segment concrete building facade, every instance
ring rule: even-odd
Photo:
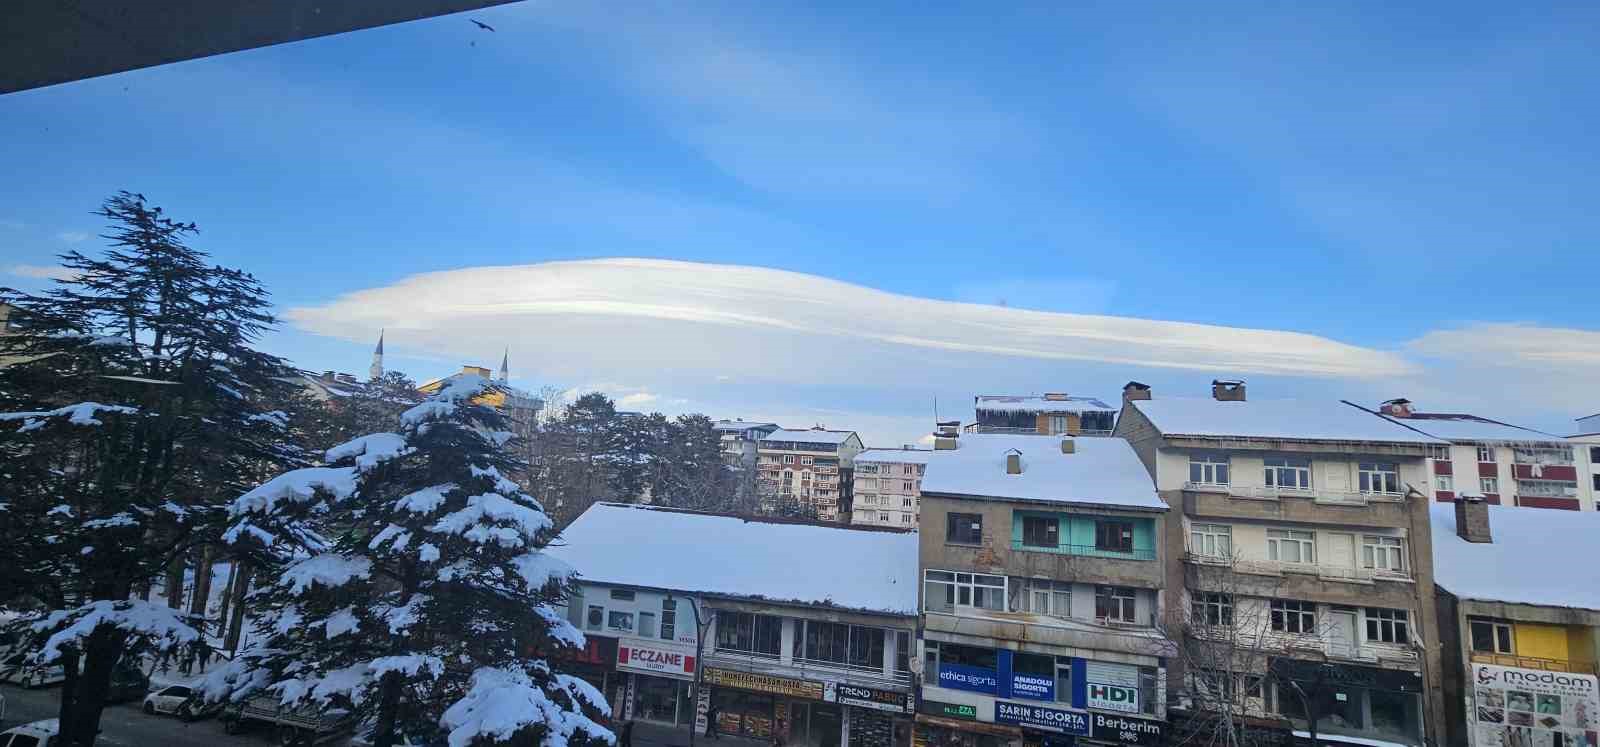
[[[904,529],[916,529],[919,525],[922,478],[932,451],[909,449],[867,449],[856,455],[852,477],[852,511],[850,519],[853,525],[894,527]]]
[[[805,430],[780,429],[770,433],[757,444],[758,491],[764,501],[792,499],[815,509],[817,517],[824,521],[849,523],[851,515],[852,481],[854,457],[864,449],[861,439],[852,431],[828,430],[819,427]]]
[[[1438,677],[1439,649],[1428,632],[1434,629],[1433,567],[1428,522],[1428,454],[1444,443],[1342,402],[1246,401],[1244,382],[1218,381],[1207,399],[1153,398],[1148,387],[1130,383],[1116,430],[1139,455],[1172,511],[1165,516],[1166,587],[1172,606],[1164,630],[1181,649],[1173,668],[1181,669],[1174,729],[1200,729],[1225,710],[1236,724],[1268,732],[1331,735],[1409,745],[1440,744],[1442,702],[1430,682]]]

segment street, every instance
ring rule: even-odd
[[[96,743],[118,747],[204,747],[208,745],[233,744],[269,745],[275,743],[269,730],[259,729],[235,736],[224,735],[221,723],[214,718],[188,723],[171,716],[147,715],[140,711],[140,699],[107,707],[101,718],[102,735]],[[59,687],[31,690],[7,684],[0,686],[0,697],[4,697],[4,712],[0,727],[8,728],[16,724],[57,717]]]

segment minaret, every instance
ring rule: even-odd
[[[509,383],[509,347],[507,347],[503,356],[502,362],[499,373],[499,379],[500,383]]]
[[[383,377],[384,370],[383,366],[384,344],[384,333],[380,329],[380,338],[373,353],[371,365],[369,371],[369,380],[375,381]]]

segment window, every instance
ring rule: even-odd
[[[896,631],[895,635],[896,647],[895,671],[901,673],[909,673],[909,661],[911,649],[911,642],[910,633],[906,631]]]
[[[1051,415],[1049,421],[1049,434],[1056,434],[1065,433],[1067,430],[1067,417],[1063,415]]]
[[[908,497],[902,499],[902,507],[907,508],[912,508],[912,499]]]
[[[1206,626],[1233,626],[1233,603],[1232,596],[1227,593],[1198,593],[1193,600],[1193,620],[1195,624]]]
[[[797,620],[794,653],[795,657],[811,661],[832,663],[881,670],[883,665],[885,630],[881,628],[808,620]]]
[[[780,657],[782,618],[766,615],[718,610],[715,612],[716,626],[716,650],[738,652],[775,658]]]
[[[1136,598],[1134,589],[1124,587],[1098,586],[1096,592],[1096,618],[1109,621],[1131,623],[1136,621],[1135,602]]]
[[[1311,490],[1310,460],[1298,458],[1268,458],[1264,460],[1265,470],[1265,485],[1282,489],[1297,490]]]
[[[1313,531],[1269,529],[1267,533],[1268,539],[1268,556],[1270,560],[1291,563],[1315,564],[1315,535]]]
[[[784,455],[783,462],[787,464],[792,464],[796,462],[796,457],[793,455]]]
[[[1189,482],[1194,484],[1211,485],[1229,485],[1229,463],[1226,455],[1206,454],[1190,455],[1190,471]]]
[[[912,483],[908,481],[902,481],[902,491],[909,493],[912,489]]]
[[[638,635],[642,637],[656,637],[656,614],[652,612],[640,612],[638,615]]]
[[[1437,475],[1435,478],[1435,490],[1450,492],[1454,490],[1453,483],[1453,476],[1449,475]]]
[[[1370,642],[1397,643],[1402,644],[1409,643],[1408,627],[1408,613],[1404,610],[1373,608],[1367,608],[1365,612],[1366,616],[1366,639]]]
[[[1484,495],[1494,494],[1498,494],[1498,482],[1496,477],[1480,477],[1480,490]]]
[[[1373,462],[1371,463],[1359,463],[1359,484],[1360,492],[1372,494],[1400,494],[1400,487],[1397,463],[1389,463]]]
[[[1469,624],[1472,650],[1478,652],[1500,654],[1515,654],[1511,625],[1501,622],[1478,620],[1470,620]]]
[[[611,589],[609,593],[611,600],[632,601],[636,598],[633,590],[617,589]]]
[[[661,614],[660,637],[665,640],[675,640],[676,599],[664,599],[662,602]]]
[[[1593,487],[1596,491],[1600,491],[1600,473],[1597,473],[1592,476]]]
[[[1128,522],[1104,521],[1097,521],[1095,525],[1096,533],[1096,550],[1114,552],[1133,552],[1133,525]]]
[[[907,524],[911,523],[912,516],[909,514],[901,514],[900,518],[902,524]]]
[[[888,522],[890,519],[889,513],[880,511],[878,514],[878,520],[882,522]]]
[[[951,513],[947,515],[947,542],[957,544],[969,544],[976,545],[982,543],[982,516],[978,514]]]
[[[1055,548],[1059,547],[1059,520],[1055,518],[1025,516],[1023,520],[1022,542],[1024,546],[1032,547]]]
[[[1295,634],[1315,634],[1315,606],[1312,602],[1290,600],[1273,599],[1269,607],[1271,629],[1274,631]]]
[[[1496,461],[1493,447],[1489,446],[1478,446],[1476,450],[1478,463],[1492,463]]]
[[[1191,552],[1195,554],[1208,557],[1221,558],[1231,557],[1231,527],[1227,525],[1213,524],[1192,524],[1190,530]]]
[[[929,570],[925,571],[925,606],[928,611],[952,613],[957,606],[1004,611],[1006,607],[1006,580],[1003,576]]]
[[[612,611],[608,613],[607,626],[609,629],[632,631],[634,627],[634,614],[627,612]]]
[[[1379,536],[1363,536],[1363,564],[1366,568],[1399,573],[1404,571],[1404,544],[1402,538]]]
[[[587,627],[592,630],[599,630],[602,626],[604,619],[604,611],[602,607],[590,605],[587,611]]]
[[[1013,596],[1011,606],[1014,611],[1027,612],[1062,618],[1070,618],[1071,606],[1071,582],[1032,578],[1013,578],[1011,587]]]
[[[805,465],[810,465],[814,463],[814,458],[810,456],[801,456],[799,462],[800,464]]]

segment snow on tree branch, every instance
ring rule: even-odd
[[[100,600],[72,609],[54,611],[41,620],[32,624],[31,628],[36,634],[53,631],[35,658],[39,663],[51,663],[60,657],[63,648],[81,648],[81,642],[101,626],[115,627],[143,639],[159,650],[170,651],[198,641],[200,633],[189,623],[197,621],[194,617],[164,606],[140,600]]]
[[[0,422],[23,420],[22,426],[18,429],[19,433],[28,432],[45,426],[51,418],[66,418],[70,424],[80,426],[96,426],[103,425],[103,421],[94,416],[100,412],[131,415],[139,412],[138,408],[119,405],[110,405],[93,402],[84,402],[47,411],[0,413]]]
[[[356,491],[357,467],[309,467],[289,471],[277,476],[237,498],[229,507],[230,516],[239,517],[253,513],[272,514],[277,511],[280,502],[304,503],[313,499],[319,490],[325,491],[338,500],[344,500]]]
[[[335,588],[349,583],[353,580],[371,578],[371,561],[363,556],[349,557],[329,553],[319,555],[297,562],[284,570],[277,584],[297,596],[302,594],[309,588],[319,585],[329,588]]]
[[[403,436],[393,433],[374,433],[359,437],[338,446],[328,449],[325,454],[325,461],[332,463],[353,459],[359,472],[365,472],[386,461],[404,456],[415,450],[408,447]]]
[[[536,727],[546,729],[542,742],[543,747],[567,747],[572,738],[583,732],[591,739],[610,744],[615,742],[614,736],[606,729],[583,715],[581,710],[560,705],[525,673],[498,668],[486,667],[475,670],[468,693],[444,712],[441,722],[449,732],[449,746],[468,747],[476,743],[509,741],[523,730]],[[574,689],[563,689],[562,694],[573,698]],[[591,704],[597,706],[605,701],[597,697]]]

